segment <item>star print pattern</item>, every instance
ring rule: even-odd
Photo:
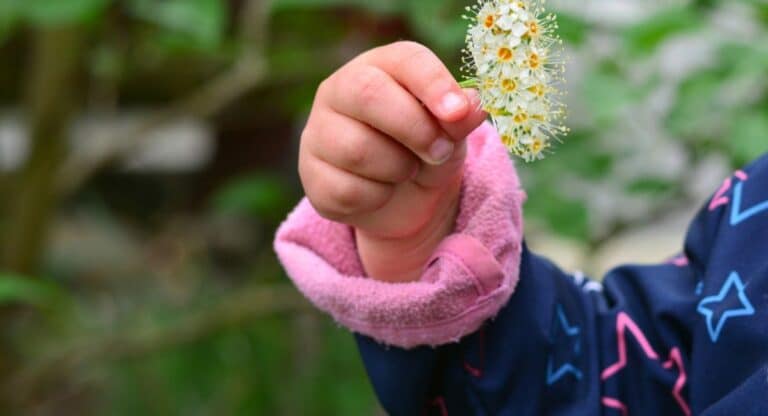
[[[564,353],[563,355],[572,357],[571,359],[567,359],[560,363],[556,364],[554,354],[550,354],[547,366],[547,384],[552,385],[568,375],[573,376],[576,380],[581,380],[583,376],[582,372],[577,366],[574,361],[579,358],[581,351],[581,332],[579,327],[569,323],[562,305],[558,305],[555,318],[554,331],[555,349],[563,349]]]
[[[732,226],[736,226],[758,215],[764,214],[768,214],[768,200],[763,201],[749,208],[744,209],[742,208],[744,195],[744,182],[739,182],[734,188],[733,204],[731,210],[730,222]]]
[[[592,281],[580,273],[568,274],[544,258],[532,253],[524,242],[519,269],[519,281],[505,306],[476,332],[454,344],[420,350],[397,371],[398,353],[390,361],[380,358],[392,352],[372,340],[364,354],[378,391],[383,391],[391,405],[391,414],[416,414],[411,409],[429,410],[429,414],[474,415],[487,414],[510,415],[557,414],[563,416],[602,415],[620,416],[667,415],[674,416],[763,414],[768,407],[768,395],[764,395],[768,357],[768,244],[768,154],[762,160],[728,178],[691,224],[681,253],[658,265],[625,265],[611,270],[604,279]],[[404,405],[409,393],[430,387],[413,407]],[[438,396],[445,401],[429,401]],[[423,371],[413,370],[423,364]]]
[[[697,311],[704,316],[707,328],[710,338],[713,343],[717,343],[729,319],[754,315],[755,311],[745,292],[746,286],[742,281],[740,275],[734,271],[729,276],[721,288],[718,294],[706,297],[698,304]]]
[[[659,356],[647,339],[643,332],[626,312],[619,312],[616,319],[616,326],[618,353],[619,357],[617,362],[604,369],[600,377],[604,381],[615,376],[627,366],[627,331],[632,335],[634,340],[638,343],[647,359],[653,361],[659,361]],[[682,395],[682,391],[686,383],[687,375],[682,360],[679,348],[673,347],[669,353],[669,359],[662,364],[662,368],[669,369],[675,367],[678,375],[671,392],[673,397],[680,407],[683,414],[690,416],[692,411]],[[624,415],[628,415],[628,409],[624,403],[617,398],[609,397],[603,397],[602,402],[605,407],[617,409]]]

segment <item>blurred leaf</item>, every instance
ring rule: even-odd
[[[576,239],[580,241],[586,241],[589,235],[589,220],[587,208],[583,202],[567,198],[558,190],[550,188],[536,188],[536,192],[529,192],[529,198],[526,204],[525,216],[529,218],[536,218],[547,224],[551,231],[559,235]]]
[[[588,23],[579,17],[567,13],[557,12],[557,21],[559,25],[559,28],[557,32],[565,42],[578,46],[582,44],[585,40],[590,27]]]
[[[236,180],[227,185],[216,194],[213,199],[213,206],[215,210],[220,212],[253,215],[272,219],[283,215],[290,203],[285,191],[285,187],[278,179],[262,175],[254,175]]]
[[[582,157],[575,161],[572,165],[574,171],[584,178],[594,180],[606,177],[613,168],[615,161],[615,157],[610,154],[595,152],[597,153],[582,154]]]
[[[15,0],[0,0],[0,46],[12,32],[19,19],[18,7],[16,4]]]
[[[637,101],[642,95],[642,90],[634,87],[630,85],[626,77],[618,73],[616,69],[605,65],[603,65],[596,70],[587,74],[584,80],[583,87],[583,93],[587,106],[598,123],[609,123],[615,120],[627,106]]]
[[[642,178],[629,183],[627,187],[627,192],[631,194],[643,194],[660,195],[665,194],[671,191],[675,188],[675,184],[672,182],[656,178]]]
[[[756,16],[760,19],[763,24],[768,26],[768,2],[764,0],[742,0],[743,2],[751,5],[754,7]]]
[[[557,158],[558,162],[550,164],[541,164],[543,169],[537,169],[536,175],[546,174],[546,178],[556,181],[560,179],[564,167],[574,175],[587,181],[601,179],[608,175],[614,167],[615,156],[600,148],[596,139],[600,133],[593,131],[577,130],[571,132],[564,138],[564,142],[555,148],[553,157]],[[586,152],[585,149],[593,149]]]
[[[209,49],[214,48],[222,42],[224,35],[227,16],[227,9],[224,3],[218,0],[166,0],[161,2],[152,0],[131,0],[129,7],[134,16],[151,23],[169,32],[169,36],[177,35],[192,46],[201,49]]]
[[[49,306],[53,303],[57,303],[64,298],[63,292],[55,285],[49,282],[43,280],[0,273],[0,305],[19,303],[24,303],[39,306]]]
[[[45,26],[78,23],[86,21],[92,21],[102,14],[112,0],[19,0],[15,2],[17,11],[21,15],[32,24]],[[5,0],[13,2],[15,0]]]
[[[697,12],[690,8],[672,8],[661,12],[627,29],[624,34],[624,39],[629,50],[634,53],[646,54],[651,52],[665,40],[671,36],[678,33],[691,30],[698,27],[702,24],[702,18]]]
[[[765,46],[765,41],[746,44],[725,44],[720,48],[716,65],[693,74],[680,84],[677,95],[677,102],[669,115],[667,122],[671,132],[693,140],[719,140],[731,123],[733,118],[750,110],[753,105],[750,101],[755,99],[755,87],[765,90],[764,75],[768,69],[768,50]]]
[[[722,70],[727,73],[735,73],[739,74],[758,73],[762,76],[768,69],[768,47],[766,47],[767,38],[760,40],[753,43],[729,44],[724,44],[719,52],[718,61]]]
[[[759,112],[755,111],[736,117],[732,123],[730,133],[725,142],[734,164],[738,166],[743,166],[767,151],[768,151],[768,111]]]

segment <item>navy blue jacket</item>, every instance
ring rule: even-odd
[[[562,272],[550,262],[524,249],[518,286],[507,305],[479,331],[454,344],[405,350],[382,345],[365,336],[357,335],[360,352],[377,395],[390,415],[720,415],[747,416],[768,415],[768,155],[728,179],[690,225],[682,255],[663,265],[627,265],[609,272],[602,284]]]

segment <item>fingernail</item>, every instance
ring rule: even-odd
[[[463,110],[467,104],[467,99],[463,96],[453,92],[448,92],[443,98],[441,104],[441,108],[445,116],[449,116]]]
[[[432,145],[429,152],[430,159],[429,163],[439,165],[445,162],[452,156],[454,149],[454,143],[448,139],[442,138],[438,138]]]

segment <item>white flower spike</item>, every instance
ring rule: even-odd
[[[461,86],[479,89],[482,108],[489,113],[509,152],[529,162],[541,159],[554,143],[570,131],[564,125],[565,107],[560,98],[563,93],[558,87],[563,81],[564,67],[562,59],[562,42],[555,32],[558,27],[555,16],[544,11],[545,0],[479,0],[477,4],[467,8],[468,14],[463,17],[471,22],[467,35],[463,70],[467,75]]]

